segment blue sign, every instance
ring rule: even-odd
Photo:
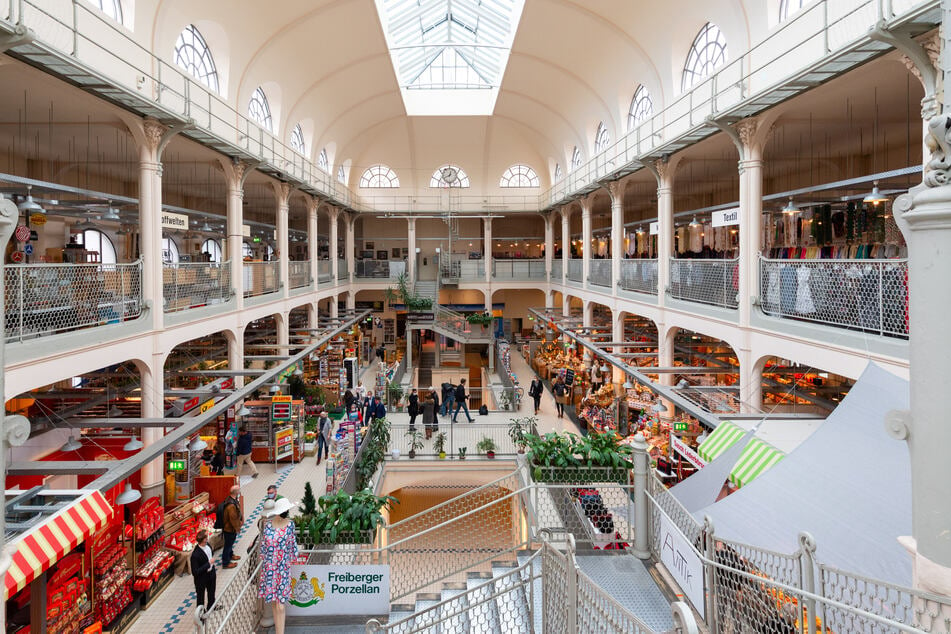
[[[24,245],[24,251],[26,255],[32,255],[34,251],[34,247],[32,244],[28,243]]]

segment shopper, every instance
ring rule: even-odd
[[[469,397],[466,391],[465,385],[466,381],[465,378],[461,378],[458,386],[456,387],[454,395],[456,403],[455,412],[452,419],[453,424],[457,420],[460,409],[464,409],[469,423],[474,422],[474,419],[470,416],[467,401]]]
[[[590,388],[592,393],[597,392],[600,388],[602,384],[601,370],[596,360],[591,367],[590,376]]]
[[[433,389],[425,398],[422,405],[422,420],[425,431],[425,435],[426,439],[431,439],[436,419],[435,413],[436,413],[434,396],[436,391]]]
[[[241,476],[241,471],[242,465],[247,464],[252,472],[252,477],[255,478],[259,476],[256,466],[251,458],[252,452],[252,437],[249,431],[245,428],[241,428],[237,444],[237,453],[236,474]]]
[[[356,397],[362,401],[366,397],[367,391],[366,387],[363,385],[362,381],[359,381],[357,387],[355,388],[356,392]]]
[[[567,401],[567,389],[561,376],[558,376],[553,384],[552,389],[555,398],[557,414],[558,418],[564,418],[564,406]]]
[[[440,410],[440,415],[452,415],[452,410],[456,386],[451,383],[451,380],[444,381],[441,386],[442,392],[442,406]]]
[[[261,538],[260,552],[261,569],[258,596],[272,605],[275,634],[283,634],[285,622],[285,605],[291,594],[290,566],[298,558],[298,549],[294,526],[289,516],[289,511],[297,504],[285,498],[276,501],[273,508],[266,511],[270,521],[265,523]]]
[[[240,503],[240,487],[236,485],[231,488],[229,497],[225,499],[218,511],[222,514],[222,527],[224,542],[222,557],[222,564],[225,569],[234,568],[238,565],[234,562],[241,558],[233,553],[233,549],[238,533],[241,529],[243,522],[243,515]]]
[[[415,421],[419,413],[419,399],[417,389],[413,388],[408,398],[407,412],[410,418],[409,427],[410,431],[415,431]]]
[[[372,391],[368,391],[367,395],[362,404],[362,414],[363,412],[362,422],[366,425],[371,422],[373,413],[372,409],[374,396]]]
[[[322,458],[329,458],[329,451],[330,441],[332,437],[332,433],[333,423],[325,411],[320,414],[318,421],[317,446],[317,460],[316,464],[320,464]]]
[[[205,611],[211,610],[214,605],[214,610],[220,610],[222,606],[215,606],[216,574],[213,552],[208,542],[208,532],[204,529],[200,529],[196,536],[196,545],[190,556],[190,563],[196,591],[196,605],[206,607]],[[207,603],[204,601],[207,593]]]
[[[372,398],[373,400],[369,407],[370,415],[369,420],[380,419],[385,419],[387,414],[386,406],[381,402],[381,397],[378,395]]]
[[[543,385],[541,379],[537,375],[530,385],[528,394],[533,398],[534,406],[534,414],[536,415],[539,413],[541,396],[543,392]]]
[[[223,473],[225,461],[224,450],[222,445],[219,441],[215,446],[213,455],[210,464],[210,475],[222,475]]]
[[[354,394],[355,393],[348,388],[345,392],[343,397],[344,401],[345,411],[349,411],[351,406],[355,402],[362,402],[362,397]]]
[[[257,522],[258,534],[252,543],[248,548],[247,552],[251,552],[253,548],[257,546],[258,540],[263,529],[264,524],[267,520],[267,511],[273,508],[276,501],[285,497],[278,494],[278,487],[273,484],[268,486],[266,495],[262,507],[262,513]]]

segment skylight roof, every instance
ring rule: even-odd
[[[501,81],[525,0],[375,0],[408,115],[492,115]]]

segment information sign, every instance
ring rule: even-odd
[[[656,537],[660,552],[660,560],[683,591],[685,596],[703,618],[705,609],[704,598],[704,580],[703,565],[699,554],[671,520],[662,512]]]
[[[696,468],[701,469],[706,466],[706,462],[688,445],[675,435],[671,434],[670,437],[670,444],[673,449],[687,460],[691,464]]]
[[[30,223],[35,226],[44,226],[47,222],[47,217],[45,213],[35,213],[30,216]]]
[[[168,471],[184,471],[186,467],[186,461],[184,460],[174,459],[176,460],[168,460]]]
[[[10,256],[12,262],[17,263],[21,263],[24,258],[24,253],[20,251],[13,251]]]
[[[688,431],[689,427],[689,423],[685,422],[673,422],[673,430],[675,431],[684,432]]]
[[[572,387],[575,376],[575,371],[570,368],[565,368],[565,385],[568,387]]]
[[[287,422],[291,420],[292,406],[292,396],[273,396],[271,402],[271,420],[275,422]]]
[[[389,614],[390,568],[385,565],[292,565],[290,569],[291,591],[286,610],[289,616],[350,615],[376,616]]]
[[[32,255],[34,252],[34,248],[32,244],[27,243],[24,247],[24,253],[27,255]]]
[[[288,426],[275,431],[275,459],[278,460],[293,455],[293,427]]]

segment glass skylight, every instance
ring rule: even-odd
[[[491,115],[493,110],[525,0],[375,0],[408,115]]]

